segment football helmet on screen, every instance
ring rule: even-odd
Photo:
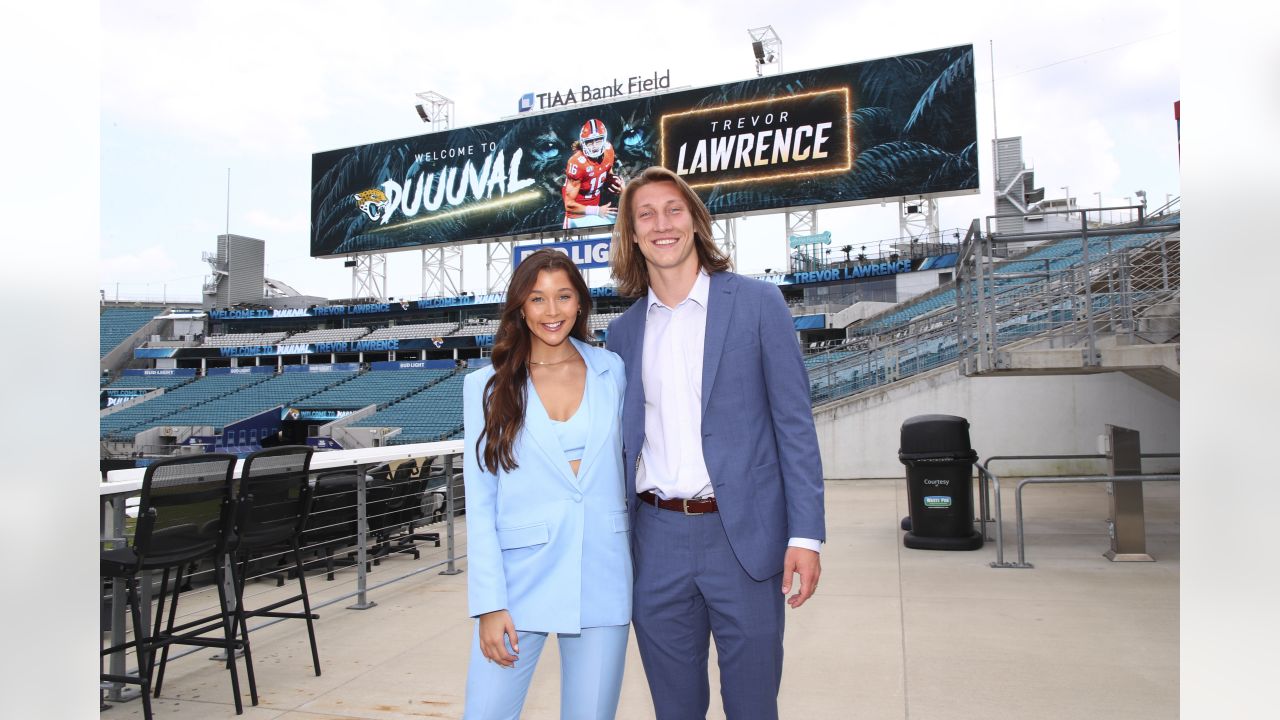
[[[600,119],[590,119],[582,127],[580,133],[580,140],[584,154],[593,159],[598,159],[603,155],[607,139],[607,130]]]

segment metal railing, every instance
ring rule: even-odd
[[[980,231],[974,221],[957,264],[957,341],[961,371],[970,376],[1007,367],[1005,353],[1014,345],[1034,344],[1050,348],[1081,348],[1084,366],[1100,365],[1099,343],[1104,334],[1126,344],[1160,342],[1177,334],[1176,319],[1180,310],[1180,255],[1179,222],[1166,220],[1151,222],[1141,216],[1137,224],[1120,227],[1093,227],[1088,221],[1089,211],[1082,212],[1079,232],[1006,235]],[[1016,258],[999,260],[997,251],[1001,246],[1030,239],[1057,239]]]
[[[1126,343],[1159,342],[1177,335],[1180,289],[1180,244],[1175,221],[1117,228],[1082,228],[1081,232],[992,237],[974,220],[962,243],[955,286],[929,295],[939,307],[853,338],[845,345],[808,356],[812,403],[819,404],[958,362],[963,374],[978,374],[1004,366],[1001,354],[1017,343],[1041,343],[1050,347],[1082,347],[1089,363],[1099,363],[1099,339],[1106,334]],[[1006,242],[1047,237],[1057,239],[1007,261],[994,257],[997,248]],[[864,327],[919,306],[919,300],[868,319]]]
[[[1004,558],[1004,529],[1000,478],[988,468],[995,461],[1046,460],[1106,460],[1109,456],[1101,454],[1049,454],[1045,455],[1015,455],[993,456],[975,464],[979,474],[979,491],[982,511],[977,519],[986,539],[991,539],[986,533],[987,525],[993,521],[987,508],[994,508],[996,560],[990,564],[994,568],[1033,568],[1031,564],[1026,562],[1024,519],[1022,500],[1022,489],[1026,484],[1125,482],[1150,480],[1155,481],[1177,481],[1181,475],[1175,474],[1126,475],[1092,475],[1023,477],[1015,489],[1015,510],[1018,559],[1016,563],[1007,563]],[[1180,453],[1142,453],[1139,458],[1180,458]],[[994,498],[989,501],[987,497],[990,488],[994,488]]]
[[[456,518],[466,511],[460,463],[462,440],[410,445],[315,453],[311,466],[312,479],[346,473],[355,477],[355,486],[346,499],[313,514],[303,538],[323,538],[307,541],[301,549],[308,577],[319,562],[333,562],[334,587],[310,587],[312,595],[333,595],[311,603],[313,611],[355,598],[349,609],[363,610],[377,606],[370,598],[370,592],[438,568],[442,575],[458,575],[457,561],[467,555],[457,553]],[[110,471],[98,490],[102,502],[101,539],[104,548],[128,542],[133,523],[128,513],[131,498],[140,492],[144,468]],[[188,576],[190,589],[183,596],[182,618],[196,618],[219,612],[212,567],[202,567]],[[409,570],[370,584],[371,568],[395,554],[420,552],[426,542],[442,547],[442,552]],[[110,599],[110,646],[123,646],[128,633],[123,583],[113,584]],[[277,564],[283,553],[253,558],[246,583],[273,578],[281,585],[294,566]],[[144,572],[140,605],[144,627],[151,627],[152,599],[165,588],[156,588],[157,579]],[[137,690],[125,690],[121,684],[109,683],[103,686],[110,701],[119,702],[136,696]],[[108,661],[111,674],[125,674],[127,650],[112,655]],[[424,481],[422,494],[414,497],[402,493],[406,484]],[[423,516],[414,519],[413,506],[387,500],[402,496],[407,503],[420,502]],[[350,511],[355,506],[354,529],[336,534],[325,532],[351,523]],[[249,628],[253,632],[282,621],[274,618]],[[198,646],[169,656],[171,660],[201,651]],[[275,588],[262,590],[260,585],[245,598],[271,593]],[[244,464],[237,464],[237,477]]]

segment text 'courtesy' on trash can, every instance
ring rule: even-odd
[[[902,425],[899,458],[906,468],[910,516],[903,523],[905,547],[915,549],[946,550],[975,550],[983,545],[982,534],[975,529],[972,493],[972,468],[977,459],[977,454],[970,445],[968,420],[961,417],[945,415],[922,415],[907,419]]]

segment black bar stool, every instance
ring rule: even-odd
[[[253,704],[258,703],[247,620],[258,617],[304,619],[307,625],[315,676],[321,673],[313,621],[319,617],[311,611],[300,547],[300,541],[309,517],[313,492],[309,482],[309,466],[314,449],[306,446],[283,446],[256,451],[245,459],[239,484],[232,549],[238,569],[235,575],[236,608],[234,612],[240,630]],[[251,557],[291,552],[299,593],[256,609],[245,608],[244,593]],[[301,601],[303,612],[279,610],[283,607]]]
[[[134,627],[133,647],[138,657],[138,677],[102,674],[103,681],[132,683],[142,686],[144,717],[151,718],[150,691],[158,698],[170,645],[179,644],[222,648],[226,652],[237,715],[243,713],[235,655],[241,644],[235,635],[225,582],[227,531],[233,519],[233,472],[237,457],[227,454],[197,454],[164,459],[148,465],[144,476],[134,537],[130,546],[100,552],[101,574],[116,581],[124,579]],[[178,599],[187,569],[206,561],[213,563],[219,596],[219,613],[175,626]],[[143,571],[163,570],[153,632],[147,636],[141,626],[137,582]],[[175,575],[167,624],[162,631],[161,626],[170,574]],[[162,651],[158,675],[153,683],[156,650]],[[103,655],[118,652],[131,644],[104,648]],[[221,629],[221,637],[208,636]]]

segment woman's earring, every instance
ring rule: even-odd
[[[581,316],[582,315],[582,311],[580,307],[577,311],[577,316]]]
[[[520,312],[520,317],[522,320],[526,319],[523,311]]]

